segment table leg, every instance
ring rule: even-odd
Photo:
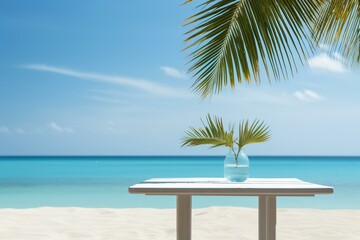
[[[176,229],[177,233],[177,240],[191,240],[191,216],[192,206],[191,195],[177,195],[177,209],[176,207],[177,213]]]
[[[276,196],[259,196],[259,240],[275,240],[276,238]]]

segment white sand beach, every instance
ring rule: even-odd
[[[138,208],[128,209],[82,208],[57,208],[44,207],[29,209],[0,209],[0,240],[109,240],[113,239],[126,240],[168,240],[175,239],[175,209],[142,209]],[[327,210],[305,209],[278,209],[277,240],[358,240],[360,235],[360,210]],[[220,239],[227,240],[257,240],[257,209],[229,207],[210,207],[210,208],[193,209],[193,240],[216,240]]]

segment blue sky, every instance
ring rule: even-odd
[[[326,46],[322,46],[304,67],[299,64],[299,71],[292,79],[269,83],[265,77],[261,85],[239,85],[234,92],[227,90],[209,100],[202,100],[190,91],[192,80],[186,73],[187,53],[180,50],[184,47],[182,20],[196,11],[193,4],[181,6],[182,1],[87,1],[6,0],[0,2],[0,155],[193,155],[217,155],[226,153],[225,149],[209,150],[205,147],[193,148],[180,148],[180,139],[190,125],[200,126],[200,118],[209,113],[222,116],[225,122],[236,122],[245,118],[253,119],[260,118],[270,125],[272,132],[271,142],[246,147],[246,153],[257,155],[360,155],[360,96],[358,92],[360,85],[358,73],[348,69],[338,54],[326,55]]]

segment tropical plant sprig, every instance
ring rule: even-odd
[[[248,120],[244,120],[239,123],[238,130],[238,136],[234,137],[235,126],[231,123],[226,130],[223,123],[222,118],[216,116],[212,117],[209,113],[206,117],[206,121],[201,120],[203,125],[203,127],[198,128],[190,127],[190,130],[185,132],[186,136],[182,140],[182,147],[187,146],[210,145],[210,148],[221,147],[219,146],[229,147],[233,152],[235,156],[236,164],[238,164],[238,156],[241,150],[245,145],[264,142],[269,140],[271,136],[269,126],[265,125],[264,122],[257,119],[250,124]]]
[[[249,1],[239,0],[203,0],[199,2],[199,11],[186,19],[184,25],[191,28],[185,33],[187,46],[185,50],[191,49],[189,72],[195,80],[192,88],[204,98],[219,93],[226,86],[235,87],[236,83],[251,82],[260,83],[260,70],[264,68],[269,82],[272,78],[276,80],[287,79],[297,72],[297,60],[304,64],[309,54],[314,49],[309,29],[315,21],[315,17],[318,10],[318,6],[323,0],[253,0]],[[188,3],[193,1],[185,1]]]

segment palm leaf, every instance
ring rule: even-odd
[[[330,46],[329,51],[338,52],[343,55],[350,65],[355,66],[360,63],[360,32],[359,28],[360,26],[360,11],[359,0],[324,0],[324,4],[322,5],[319,17],[313,29],[313,34],[317,44],[327,44]]]
[[[308,30],[314,22],[318,7],[322,0],[208,0],[199,6],[203,9],[185,20],[185,26],[192,26],[191,30],[186,33],[187,37],[184,41],[188,43],[186,49],[193,49],[190,55],[190,66],[189,71],[195,79],[193,86],[194,90],[200,93],[203,98],[215,93],[219,93],[223,87],[229,85],[233,89],[237,82],[241,84],[243,80],[251,84],[253,78],[256,83],[260,83],[260,70],[262,65],[265,70],[269,82],[272,75],[277,81],[281,78],[288,78],[290,72],[291,76],[296,70],[295,58],[298,58],[303,64],[310,51],[312,51],[311,37]]]
[[[185,146],[211,145],[211,148],[222,146],[233,147],[233,129],[225,130],[223,123],[221,118],[215,116],[213,120],[209,114],[208,114],[206,118],[206,124],[202,120],[203,128],[196,129],[190,126],[190,131],[187,131],[186,134],[187,136],[182,139],[182,147]]]
[[[239,150],[246,145],[249,144],[264,142],[270,139],[270,132],[269,127],[264,124],[264,122],[260,122],[260,120],[255,120],[249,127],[249,123],[248,120],[246,120],[239,124],[239,138],[237,143],[238,145]]]

